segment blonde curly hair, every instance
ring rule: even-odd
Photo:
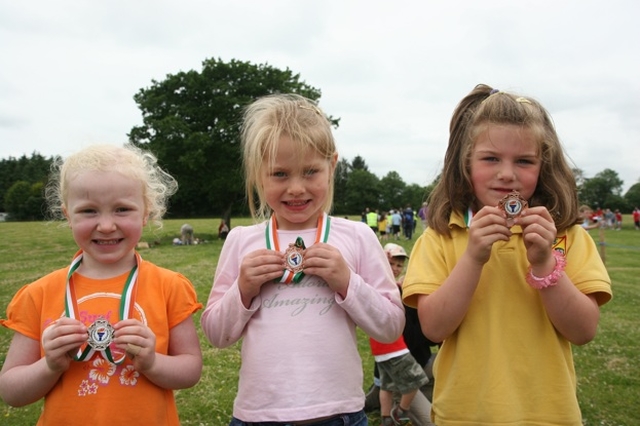
[[[61,220],[65,218],[63,213],[66,206],[69,182],[77,177],[80,173],[89,171],[116,172],[142,183],[145,209],[148,220],[159,228],[162,227],[162,218],[166,211],[169,197],[177,191],[178,186],[177,181],[157,164],[157,159],[154,155],[131,144],[120,146],[104,144],[96,144],[83,149],[71,155],[65,159],[59,158],[52,164],[52,171],[45,192],[45,196],[49,206],[50,215],[53,220]]]

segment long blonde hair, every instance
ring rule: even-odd
[[[479,84],[461,101],[454,111],[450,124],[450,135],[441,178],[429,197],[428,224],[440,234],[449,235],[449,219],[453,211],[463,212],[469,207],[478,207],[470,176],[470,159],[477,136],[489,124],[505,124],[521,126],[533,132],[539,142],[539,154],[541,161],[541,167],[536,188],[529,202],[529,206],[545,206],[551,213],[559,232],[575,224],[578,218],[578,202],[576,181],[565,155],[549,114],[539,102],[531,98],[495,90],[485,84]]]
[[[261,97],[245,108],[241,137],[246,194],[252,217],[258,220],[263,220],[269,217],[271,210],[266,201],[262,183],[263,169],[270,166],[268,162],[274,159],[282,136],[288,136],[296,146],[296,151],[302,160],[308,152],[313,152],[330,162],[337,154],[336,147],[329,120],[318,106],[310,100],[295,94],[279,94]],[[322,207],[325,212],[329,212],[333,203],[334,175],[332,170],[327,197]]]

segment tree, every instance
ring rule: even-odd
[[[381,207],[387,210],[405,205],[407,201],[404,193],[407,185],[396,171],[391,171],[380,180],[380,199]]]
[[[640,207],[640,182],[638,182],[631,186],[631,187],[624,196],[624,198],[631,209],[636,207]]]
[[[428,196],[427,189],[417,184],[411,184],[406,187],[405,191],[404,196],[407,201],[416,212],[419,210],[425,200],[426,201]]]
[[[18,181],[12,185],[6,193],[4,199],[4,204],[10,220],[20,221],[33,220],[40,220],[44,218],[44,214],[43,207],[44,203],[43,192],[43,184],[39,182],[32,184],[25,181]]]
[[[379,179],[372,173],[368,171],[360,169],[356,169],[351,172],[346,187],[346,191],[347,199],[346,203],[348,212],[362,212],[367,206],[372,210],[380,208],[379,183]]]
[[[4,203],[5,196],[11,187],[17,182],[22,181],[31,184],[40,183],[45,184],[54,158],[46,158],[34,151],[29,158],[25,155],[19,158],[10,157],[7,159],[0,160],[0,211],[8,211],[7,207]]]
[[[296,93],[315,101],[321,97],[321,91],[300,81],[300,76],[287,69],[283,71],[265,64],[257,65],[235,60],[226,63],[219,59],[204,60],[201,72],[191,71],[169,75],[161,82],[153,80],[151,87],[141,90],[133,97],[142,112],[143,125],[134,127],[129,134],[129,141],[154,153],[163,167],[178,180],[180,188],[172,200],[171,214],[175,216],[204,216],[221,215],[229,222],[231,214],[248,211],[240,202],[244,199],[244,192],[239,135],[243,107],[258,97],[276,93]],[[340,121],[329,117],[335,127]]]
[[[365,161],[362,157],[358,155],[352,160],[351,167],[352,170],[363,170],[368,172],[369,170],[367,165]]]
[[[619,205],[623,182],[615,171],[609,169],[605,169],[592,178],[585,178],[583,183],[579,190],[579,198],[581,203],[593,206],[599,206],[605,208],[624,208]]]

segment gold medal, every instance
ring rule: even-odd
[[[514,190],[501,199],[498,206],[505,210],[508,218],[514,218],[520,215],[523,210],[528,206],[528,202],[520,196],[519,192]]]
[[[99,318],[89,326],[87,331],[88,335],[88,339],[87,343],[95,350],[100,351],[104,351],[109,347],[113,340],[114,330],[111,324],[105,318]]]

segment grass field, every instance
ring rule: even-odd
[[[603,307],[598,336],[588,345],[574,348],[578,379],[578,393],[585,425],[618,426],[634,426],[640,424],[640,315],[640,231],[635,231],[630,216],[625,216],[623,231],[604,231],[606,264],[613,283],[614,300]],[[22,286],[49,272],[67,265],[76,249],[69,230],[56,224],[34,223],[0,223],[0,231],[4,245],[0,247],[0,316],[5,317],[5,309],[15,292]],[[200,333],[204,357],[204,368],[200,383],[191,389],[175,392],[183,425],[221,426],[227,424],[231,416],[233,399],[235,395],[240,357],[238,345],[222,350],[211,347]],[[208,243],[192,246],[172,246],[171,241],[178,233],[183,220],[168,220],[161,231],[147,230],[143,239],[151,243],[159,241],[159,245],[140,251],[144,258],[164,267],[181,272],[191,280],[195,287],[200,301],[206,304],[222,242],[216,239],[218,219],[201,219],[188,221],[194,226],[196,236]],[[0,402],[0,425],[22,426],[35,424],[42,406],[42,402],[21,408],[12,408]],[[366,336],[359,332],[359,346],[365,372],[364,389],[370,385],[372,362]],[[0,363],[4,361],[12,334],[9,330],[0,327]],[[250,223],[249,219],[233,219],[232,226]],[[596,243],[600,240],[599,230],[591,230]],[[372,424],[378,424],[379,417],[373,413],[370,418]],[[401,241],[409,251],[413,243]],[[199,312],[196,318],[199,327]]]

